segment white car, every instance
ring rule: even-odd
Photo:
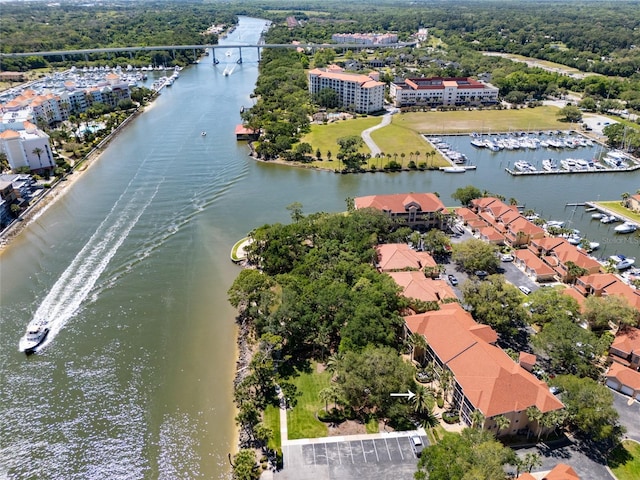
[[[528,287],[522,285],[518,287],[520,291],[526,295],[528,295],[532,292],[531,291]]]
[[[512,255],[508,254],[503,254],[501,257],[501,261],[504,262],[511,262],[515,259],[514,258]]]
[[[424,447],[422,440],[419,436],[415,435],[410,437],[411,443],[417,457],[420,457],[423,449]]]

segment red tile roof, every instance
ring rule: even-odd
[[[613,361],[606,375],[607,378],[614,378],[617,380],[623,385],[630,387],[636,391],[640,391],[640,372],[639,372]]]
[[[381,271],[389,271],[400,270],[408,268],[421,269],[425,267],[434,267],[437,265],[434,259],[426,252],[419,252],[412,249],[406,244],[388,244],[378,245],[376,249],[378,256],[378,266]]]
[[[515,251],[515,257],[519,259],[525,263],[526,267],[535,273],[539,277],[553,276],[554,270],[550,266],[545,263],[536,255],[528,249],[520,249]]]
[[[640,329],[636,328],[628,328],[619,332],[618,332],[610,348],[614,348],[629,355],[633,353],[640,355]]]
[[[523,410],[535,405],[542,413],[563,408],[562,403],[550,393],[547,385],[533,376],[517,364],[501,349],[491,344],[496,341],[497,335],[489,326],[477,324],[470,315],[458,303],[441,305],[441,310],[405,317],[405,321],[410,331],[424,335],[430,347],[444,364],[450,369],[469,401],[487,417]]]
[[[446,282],[425,277],[424,273],[417,271],[407,271],[403,272],[387,272],[388,275],[392,277],[396,284],[402,288],[402,293],[405,297],[427,302],[430,301],[440,302],[446,299],[457,299],[455,293]]]
[[[399,194],[377,195],[358,197],[354,201],[356,209],[367,208],[375,208],[379,210],[388,211],[395,213],[406,213],[411,204],[416,204],[421,212],[436,212],[449,213],[442,202],[434,193],[403,193]]]

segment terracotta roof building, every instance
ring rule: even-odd
[[[609,352],[612,359],[617,362],[636,370],[640,370],[640,329],[636,328],[628,328],[618,332],[610,348]]]
[[[385,84],[376,80],[370,76],[344,73],[338,66],[331,66],[325,69],[317,68],[309,71],[308,75],[309,83],[309,92],[312,97],[325,89],[329,89],[335,91],[342,107],[358,113],[370,113],[382,110],[384,100]]]
[[[499,90],[492,85],[478,81],[468,77],[433,77],[429,78],[408,78],[403,81],[390,83],[390,95],[396,107],[423,105],[431,107],[446,106],[475,105],[489,105],[497,103]]]
[[[437,370],[450,369],[454,378],[453,397],[452,402],[459,411],[461,420],[468,425],[472,425],[471,414],[478,409],[485,417],[484,428],[494,432],[498,435],[511,435],[539,429],[540,425],[532,425],[526,414],[527,408],[535,406],[544,413],[563,408],[563,404],[550,392],[548,386],[515,362],[502,350],[493,344],[497,341],[497,334],[489,326],[476,323],[468,312],[457,303],[443,304],[439,310],[405,317],[406,328],[409,332],[424,335],[428,345],[425,357],[426,362],[434,362]],[[495,418],[502,414],[510,420],[509,428],[499,431]]]
[[[551,470],[547,472],[524,473],[518,476],[516,480],[580,480],[580,478],[573,468],[568,465],[560,463]]]
[[[429,253],[425,252],[420,252],[412,249],[406,244],[402,243],[400,244],[381,244],[376,247],[377,257],[376,267],[382,272],[387,272],[407,270],[421,270],[426,267],[437,267],[436,263]]]
[[[437,279],[427,278],[421,271],[396,271],[387,273],[402,290],[402,294],[407,298],[413,299],[425,302],[436,302],[440,303],[448,299],[454,300],[457,299],[456,294],[445,281]]]
[[[640,372],[639,372],[614,361],[611,365],[606,375],[606,385],[622,393],[640,400]]]
[[[441,228],[445,222],[445,216],[450,213],[445,207],[441,200],[433,193],[405,193],[401,194],[375,195],[354,198],[355,209],[373,208],[381,211],[396,219],[401,220],[410,226],[422,226],[428,228],[436,227]]]

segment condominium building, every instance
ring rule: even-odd
[[[327,88],[335,91],[342,107],[357,113],[370,113],[379,111],[383,109],[385,84],[374,79],[378,74],[365,75],[344,73],[342,69],[336,66],[331,66],[327,68],[317,68],[309,71],[309,91],[312,96]]]
[[[408,78],[401,82],[395,82],[390,84],[390,95],[396,107],[411,106],[425,106],[433,108],[441,106],[464,106],[469,105],[476,106],[497,104],[499,89],[491,85],[467,77],[463,78],[453,78],[433,77],[431,78]]]
[[[15,170],[22,167],[28,167],[31,172],[40,173],[55,168],[55,162],[51,149],[48,135],[29,122],[25,122],[23,130],[6,130],[0,133],[0,152],[4,153],[12,170]]]

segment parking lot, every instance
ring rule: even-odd
[[[285,461],[284,469],[274,477],[278,480],[361,480],[369,478],[408,480],[413,479],[418,460],[411,438],[417,432],[400,432],[396,433],[341,437],[290,441],[282,447]],[[425,435],[419,435],[424,447],[429,444]]]

